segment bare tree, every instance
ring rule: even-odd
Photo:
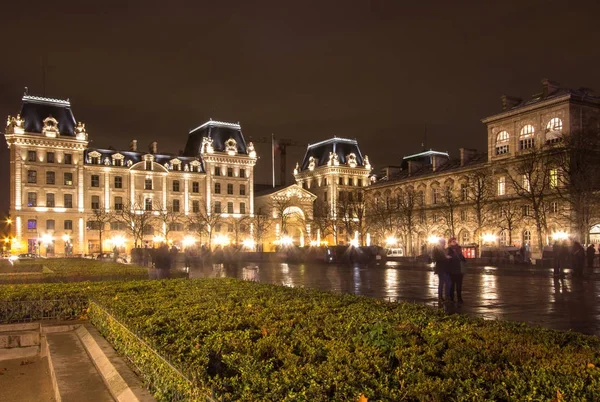
[[[205,202],[201,202],[201,206],[198,212],[190,213],[187,217],[189,228],[201,237],[206,237],[207,239],[208,248],[211,249],[212,245],[212,241],[217,225],[218,225],[225,221],[220,211],[215,211],[214,202],[209,205]]]
[[[262,251],[262,244],[265,237],[273,222],[272,218],[268,215],[262,214],[256,214],[248,219],[251,226],[252,235],[257,251]]]
[[[226,219],[226,223],[231,226],[233,230],[234,240],[234,244],[240,244],[240,236],[247,232],[248,225],[251,223],[251,218],[246,215],[240,217],[236,217],[232,216]]]
[[[489,225],[492,216],[491,211],[491,201],[494,199],[495,193],[493,184],[491,180],[492,175],[489,169],[485,168],[473,171],[468,177],[468,185],[466,190],[466,194],[461,194],[462,201],[468,202],[470,208],[473,212],[473,222],[475,225],[474,237],[477,239],[477,243],[481,246],[481,236],[483,232]]]
[[[550,147],[543,145],[538,147],[534,147],[528,150],[521,156],[517,158],[516,162],[509,170],[508,178],[516,194],[527,202],[532,212],[532,217],[536,227],[537,243],[538,250],[541,252],[543,248],[544,238],[547,231],[547,200],[552,191],[551,184],[552,166],[556,166],[555,160],[556,152]]]
[[[180,210],[175,210],[172,203],[168,203],[164,206],[162,202],[158,201],[159,202],[154,203],[154,210],[156,213],[156,221],[160,223],[162,227],[161,230],[162,234],[167,242],[170,233],[173,229],[174,225],[182,223],[183,215],[178,211]]]
[[[403,243],[404,243],[408,256],[415,255],[413,235],[417,227],[418,213],[417,208],[419,199],[419,195],[411,185],[397,194],[397,214],[399,219],[393,221],[397,222],[404,239]]]
[[[598,195],[600,188],[600,176],[598,172],[600,157],[600,133],[598,127],[588,126],[583,129],[562,136],[556,146],[561,152],[557,153],[557,161],[556,170],[551,171],[550,186],[555,188],[560,200],[569,205],[566,218],[570,221],[581,241],[589,242],[589,232],[594,224],[600,219],[600,201]]]
[[[358,232],[359,240],[359,244],[364,245],[370,222],[367,218],[367,204],[364,199],[362,190],[355,190],[342,193],[337,204],[337,218],[346,233],[347,241],[349,241],[355,232]]]
[[[442,200],[442,206],[440,210],[442,219],[451,237],[455,237],[456,218],[456,214],[459,203],[452,186],[447,186],[443,189]]]
[[[100,253],[103,254],[103,235],[106,229],[106,224],[114,220],[114,217],[112,212],[106,210],[102,205],[99,205],[98,208],[93,208],[91,217],[87,220],[90,225],[90,229],[97,231],[99,236],[100,249]]]
[[[123,223],[128,231],[134,239],[134,247],[140,247],[142,242],[144,233],[155,219],[152,209],[152,204],[146,204],[142,197],[139,197],[134,200],[129,200],[124,203],[123,208],[115,212],[115,219],[119,222]]]
[[[335,222],[331,214],[330,206],[327,202],[317,199],[313,204],[313,217],[311,221],[306,223],[310,225],[313,233],[319,232],[322,239],[326,238],[330,235],[335,235]]]
[[[497,226],[501,231],[505,231],[508,236],[508,245],[513,245],[513,231],[515,228],[523,218],[528,219],[522,216],[522,206],[518,201],[518,199],[512,198],[497,198],[492,205],[492,209],[493,213],[489,215],[495,220]]]
[[[291,208],[297,205],[293,198],[289,197],[281,196],[283,197],[273,197],[269,205],[269,209],[274,212],[275,218],[279,226],[280,232],[283,236],[283,234],[288,234],[288,225],[291,219],[292,219],[296,216],[296,212]]]

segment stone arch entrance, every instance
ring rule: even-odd
[[[589,232],[589,242],[595,244],[596,244],[600,243],[600,223],[593,226],[592,227]]]
[[[286,236],[291,237],[291,241],[295,244],[303,247],[305,240],[305,230],[304,225],[305,219],[305,215],[303,210],[297,206],[288,206],[282,213],[287,217],[285,218],[286,224],[282,231],[281,236]]]

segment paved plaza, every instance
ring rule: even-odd
[[[463,292],[464,304],[460,306],[453,304],[438,304],[437,297],[438,277],[427,267],[410,267],[393,265],[360,267],[324,265],[260,264],[258,271],[242,266],[217,265],[191,269],[189,277],[232,277],[282,285],[311,287],[329,291],[350,293],[385,299],[412,302],[442,308],[451,313],[463,313],[493,319],[517,321],[559,330],[570,330],[589,334],[600,335],[600,277],[597,273],[590,279],[571,279],[567,269],[565,279],[554,279],[551,269],[511,267],[507,268],[485,267],[471,267],[464,279]]]

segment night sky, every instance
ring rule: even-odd
[[[80,1],[27,1],[3,3],[0,30],[4,55],[0,68],[0,117],[17,114],[25,85],[31,95],[44,95],[42,65],[46,65],[45,96],[70,99],[76,119],[85,122],[94,147],[126,148],[131,139],[137,139],[139,148],[145,150],[151,141],[158,141],[159,151],[175,153],[184,148],[188,131],[210,118],[241,123],[245,137],[274,136],[298,141],[303,146],[288,149],[288,174],[303,154],[307,143],[335,136],[356,138],[376,169],[399,162],[403,155],[420,150],[427,131],[427,146],[456,155],[459,147],[485,148],[486,133],[480,119],[500,111],[501,94],[528,97],[541,91],[541,78],[550,78],[570,87],[591,87],[600,92],[599,48],[600,38],[600,1],[504,1],[500,2],[412,1],[184,1],[137,2],[115,1],[90,2]],[[258,144],[257,182],[270,182],[270,147]],[[8,164],[6,146],[1,149],[3,199],[0,210],[8,210]]]

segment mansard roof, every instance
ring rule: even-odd
[[[139,152],[97,148],[88,148],[84,153],[84,159],[85,163],[89,164],[89,154],[93,152],[99,153],[103,164],[106,157],[112,158],[112,156],[118,154],[123,155],[124,163],[125,165],[130,160],[132,165],[144,160],[144,156],[149,154],[146,152]],[[201,158],[188,156],[169,154],[152,154],[156,163],[163,165],[166,163],[170,164],[173,159],[177,159],[181,161],[182,167],[194,161],[200,162],[200,172],[204,172],[204,167]]]
[[[25,132],[37,133],[41,133],[44,126],[44,120],[50,116],[57,120],[59,132],[61,136],[70,136],[75,137],[75,131],[76,121],[72,112],[69,100],[63,100],[33,96],[25,94],[22,99],[22,106],[20,116],[25,120],[24,127]]]
[[[312,156],[315,160],[315,167],[327,165],[331,153],[337,154],[340,165],[346,164],[348,155],[355,153],[357,166],[364,166],[364,162],[362,154],[356,140],[336,137],[335,137],[316,143],[308,145],[303,161],[301,165],[301,170],[307,170]]]
[[[419,179],[424,179],[430,176],[445,174],[462,169],[474,169],[483,167],[488,162],[487,153],[478,153],[472,157],[462,165],[460,159],[450,159],[434,170],[431,163],[420,166],[409,174],[409,170],[403,167],[400,171],[389,176],[385,176],[376,181],[372,186],[383,186],[394,183],[398,183],[404,181]]]
[[[231,138],[236,141],[238,153],[247,154],[246,143],[239,124],[216,121],[211,120],[190,131],[188,137],[184,152],[185,156],[196,156],[200,154],[201,149],[204,138],[209,138],[213,140],[213,149],[217,152],[225,152],[225,143]]]

